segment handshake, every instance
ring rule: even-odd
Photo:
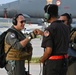
[[[40,29],[35,29],[32,33],[31,31],[27,37],[30,39],[32,39],[36,38],[37,35],[42,35],[43,37],[43,31],[39,30]]]

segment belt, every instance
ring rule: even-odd
[[[52,60],[58,60],[66,58],[68,58],[68,57],[67,53],[66,55],[58,55],[50,56],[49,59]]]

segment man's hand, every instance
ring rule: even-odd
[[[36,34],[33,32],[31,32],[31,34],[30,32],[28,36],[32,37],[30,38],[32,39],[36,38]]]
[[[52,52],[52,48],[50,47],[46,47],[43,55],[40,59],[40,62],[43,63],[48,59]]]
[[[36,35],[42,35],[43,37],[44,32],[39,29],[35,29],[34,32]]]
[[[44,63],[44,61],[43,56],[38,60],[42,63]]]

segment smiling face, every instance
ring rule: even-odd
[[[15,27],[17,30],[21,30],[24,29],[25,23],[26,22],[24,16],[20,15],[19,15],[16,20],[17,20],[17,25],[15,25]]]

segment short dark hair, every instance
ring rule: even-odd
[[[55,4],[49,4],[45,6],[44,9],[45,13],[47,13],[52,17],[58,17],[58,6]]]

